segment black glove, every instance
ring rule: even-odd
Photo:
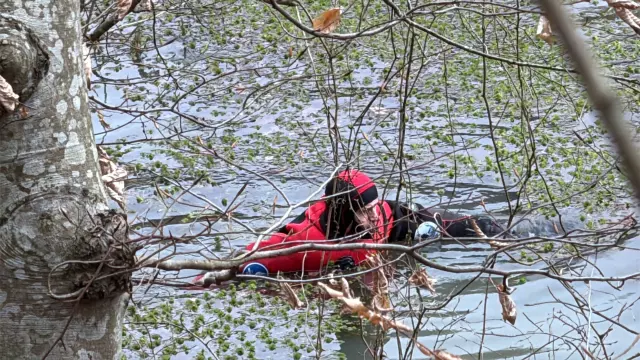
[[[472,216],[474,217],[468,217],[450,220],[444,220],[443,227],[448,234],[453,237],[474,237],[479,236],[474,229],[472,221],[474,221],[478,227],[485,235],[490,237],[502,232],[502,227],[490,218],[486,217]]]
[[[491,218],[487,217],[479,217],[475,219],[476,223],[482,232],[489,237],[494,236],[502,232],[503,232],[503,228]]]
[[[353,258],[349,256],[345,256],[337,260],[335,263],[340,269],[340,270],[344,271],[354,269],[357,267]]]

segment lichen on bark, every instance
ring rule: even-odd
[[[130,275],[126,270],[133,263],[133,253],[126,245],[126,217],[107,210],[104,186],[101,182],[87,101],[86,85],[82,70],[79,12],[80,3],[74,0],[7,0],[0,2],[0,73],[11,81],[15,91],[20,95],[21,111],[0,115],[0,259],[0,346],[3,358],[21,359],[40,358],[51,349],[48,359],[76,358],[117,359],[121,350],[120,337]],[[72,294],[90,284],[81,301],[63,301],[50,294]],[[63,345],[55,340],[63,333]],[[102,270],[97,271],[103,259]],[[72,321],[65,327],[72,314]]]

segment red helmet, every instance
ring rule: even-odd
[[[357,170],[346,170],[339,173],[339,175],[330,181],[325,188],[325,197],[337,197],[338,199],[351,200],[349,201],[354,207],[354,211],[378,199],[378,193],[374,182],[365,174]]]

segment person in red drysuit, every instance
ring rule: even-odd
[[[460,218],[445,220],[438,214],[433,214],[418,205],[418,210],[412,210],[408,205],[380,199],[374,182],[365,174],[357,170],[346,170],[341,172],[326,185],[324,196],[289,223],[284,226],[269,238],[262,240],[258,245],[259,250],[275,250],[312,242],[330,244],[355,242],[360,243],[382,243],[416,239],[416,230],[421,223],[432,222],[440,227],[444,236],[463,237],[477,236],[467,221],[473,217],[465,216]],[[361,249],[349,250],[321,251],[313,250],[258,260],[243,264],[239,269],[243,274],[254,274],[267,275],[279,272],[319,272],[336,265],[343,269],[358,266],[372,250]],[[487,236],[500,232],[499,227],[489,219],[474,218]],[[256,242],[247,245],[246,250],[254,250]]]
[[[380,200],[374,182],[365,174],[357,170],[344,170],[327,184],[324,196],[270,237],[246,246],[246,251],[252,251],[257,244],[258,251],[275,250],[312,242],[327,244],[333,244],[354,242],[363,243],[388,243],[414,240],[418,241],[430,238],[439,231],[443,236],[460,237],[472,237],[477,236],[469,221],[472,218],[486,235],[492,236],[503,231],[492,219],[467,216],[457,217],[453,214],[445,213],[444,217],[454,217],[446,220],[440,213],[432,213],[418,204],[414,210],[409,205],[387,200]],[[344,270],[355,267],[362,263],[373,250],[363,249],[325,251],[312,250],[252,261],[241,265],[237,271],[244,274],[265,275],[293,272],[317,273],[335,266]],[[205,272],[194,279],[193,284],[206,287],[232,274],[221,275],[216,272]]]

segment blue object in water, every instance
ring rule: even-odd
[[[269,273],[267,268],[262,264],[258,263],[251,263],[247,265],[246,265],[243,270],[242,274],[259,275],[268,276]]]
[[[429,239],[436,239],[440,237],[440,233],[438,229],[438,225],[432,222],[425,222],[420,224],[415,233],[414,237],[414,241],[423,241]]]

